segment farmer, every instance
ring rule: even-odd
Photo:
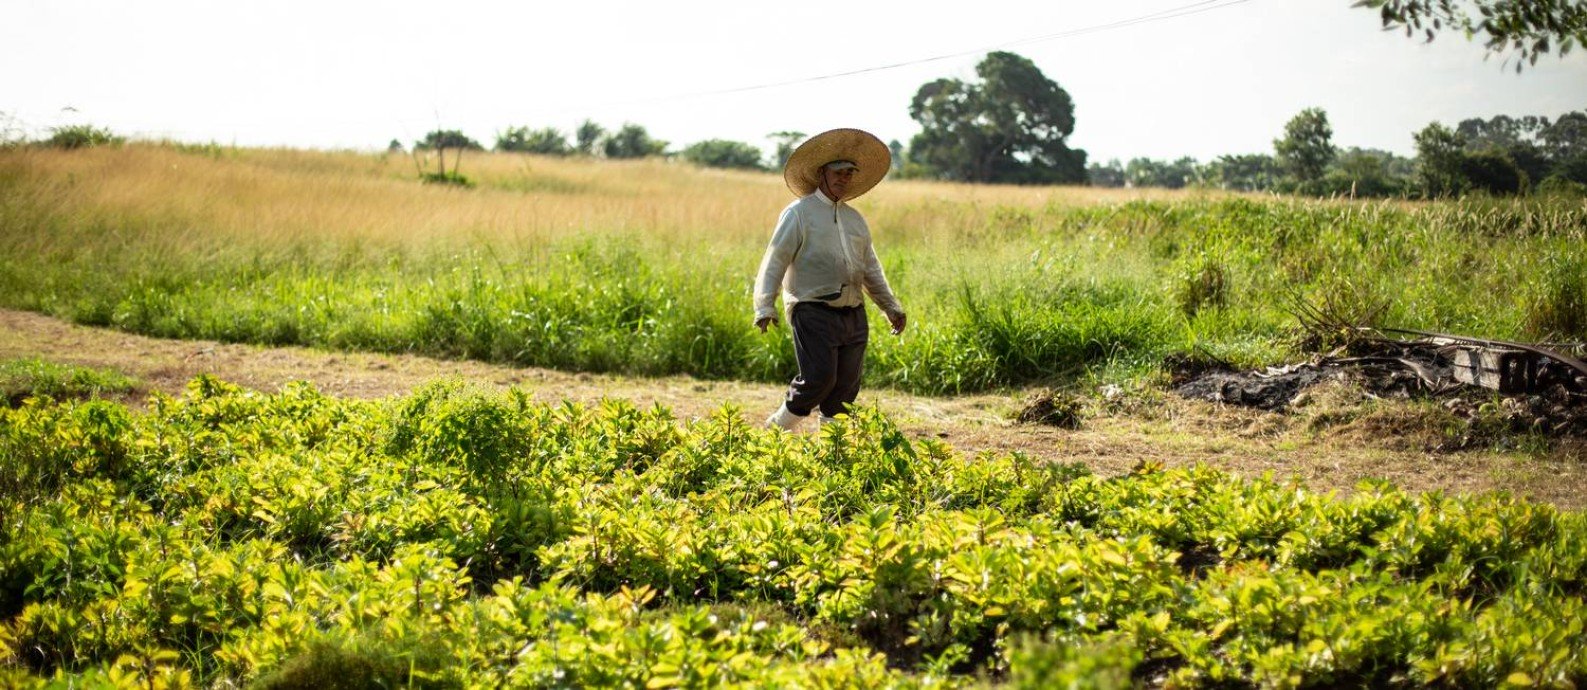
[[[868,327],[862,293],[869,294],[885,314],[895,335],[902,333],[906,320],[902,306],[892,292],[872,246],[869,228],[860,214],[845,203],[867,192],[884,178],[891,164],[889,148],[873,135],[857,129],[836,129],[814,136],[791,153],[784,168],[785,182],[798,198],[782,211],[762,261],[754,288],[755,325],[763,332],[778,324],[775,300],[780,289],[791,328],[799,373],[792,381],[783,403],[766,424],[791,431],[817,408],[823,425],[846,412],[859,391]]]

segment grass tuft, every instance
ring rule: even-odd
[[[1545,257],[1545,265],[1525,309],[1526,330],[1530,335],[1543,340],[1562,340],[1587,341],[1587,261],[1580,256],[1555,256]]]
[[[0,395],[9,407],[17,407],[30,397],[47,396],[58,400],[92,398],[132,393],[146,387],[141,381],[117,371],[50,362],[35,357],[0,362]]]

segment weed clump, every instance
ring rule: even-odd
[[[421,182],[428,184],[448,185],[467,189],[472,189],[476,183],[466,176],[456,172],[450,171],[446,172],[421,172]]]
[[[1182,269],[1176,285],[1175,299],[1182,312],[1188,316],[1194,316],[1204,309],[1225,307],[1229,301],[1229,281],[1228,269],[1224,263],[1205,256]]]
[[[1525,308],[1525,319],[1527,330],[1539,338],[1582,341],[1587,340],[1587,257],[1559,258],[1548,262]]]
[[[1069,430],[1080,429],[1085,416],[1085,405],[1082,399],[1071,393],[1049,389],[1036,394],[1029,399],[1018,414],[1016,420],[1021,423],[1046,425]]]

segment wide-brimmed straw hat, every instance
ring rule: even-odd
[[[820,168],[830,162],[844,160],[854,162],[858,167],[846,191],[844,200],[854,199],[864,194],[881,181],[891,167],[891,153],[887,146],[876,136],[859,129],[841,128],[819,133],[803,143],[791,153],[784,167],[785,182],[794,195],[802,197],[811,193],[820,185]]]

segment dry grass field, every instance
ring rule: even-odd
[[[776,174],[706,169],[662,159],[623,161],[475,152],[465,153],[461,171],[479,185],[470,191],[441,185],[415,186],[415,158],[406,154],[333,153],[262,149],[215,149],[209,154],[164,146],[133,145],[125,149],[35,150],[4,153],[4,174],[33,183],[13,203],[48,205],[79,221],[79,228],[142,226],[147,240],[163,229],[186,249],[205,250],[229,246],[277,247],[324,242],[422,248],[470,239],[516,246],[552,240],[568,234],[606,234],[667,244],[724,243],[732,245],[761,242],[791,195]],[[1072,207],[1150,199],[1165,200],[1203,194],[1162,190],[1015,187],[892,180],[855,204],[879,227],[913,241],[954,242],[981,225],[979,215],[997,207],[1038,212],[1050,206]]]

